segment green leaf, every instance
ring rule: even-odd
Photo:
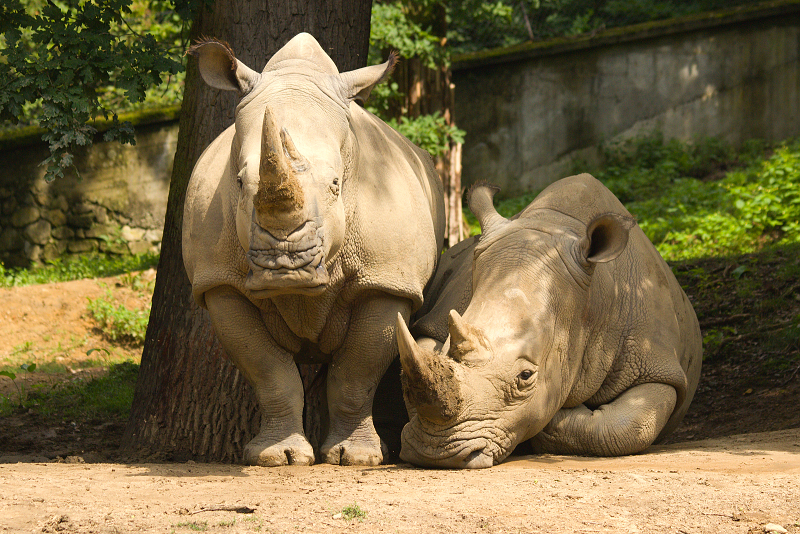
[[[17,375],[10,371],[0,371],[0,376],[5,376],[11,379],[11,380],[15,380]]]

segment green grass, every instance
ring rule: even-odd
[[[127,420],[133,398],[135,384],[140,366],[131,361],[110,365],[107,375],[97,378],[72,380],[59,383],[52,387],[41,385],[35,385],[28,390],[21,409],[30,409],[42,416],[78,421],[96,421]],[[20,407],[16,398],[8,398],[0,396],[0,416],[8,416]]]
[[[367,515],[367,511],[361,508],[358,504],[354,503],[343,508],[340,513],[342,518],[348,521],[358,519],[356,520],[362,521]]]
[[[67,281],[89,278],[96,278],[113,276],[134,271],[145,270],[156,266],[160,257],[156,254],[149,253],[145,254],[121,256],[117,255],[91,254],[80,256],[60,258],[47,263],[43,266],[36,266],[28,269],[14,268],[6,268],[0,262],[0,287],[11,287]]]
[[[100,297],[96,299],[88,299],[88,310],[90,315],[98,324],[104,335],[112,341],[139,344],[143,344],[149,319],[150,307],[140,310],[127,308],[124,304],[116,304],[112,295],[109,291],[105,297]]]
[[[207,521],[192,521],[188,522],[184,522],[176,524],[175,527],[180,528],[185,528],[194,531],[208,531],[209,526]]]
[[[627,141],[605,149],[602,165],[597,169],[579,168],[576,172],[588,170],[614,193],[637,219],[640,226],[666,260],[672,261],[706,257],[738,255],[757,252],[767,246],[800,242],[800,139],[791,139],[772,147],[758,140],[748,141],[738,151],[714,138],[687,143],[674,140],[665,142],[658,134]],[[507,218],[518,212],[535,198],[536,192],[499,201],[496,209]],[[473,234],[480,232],[477,222],[471,214],[465,214]]]

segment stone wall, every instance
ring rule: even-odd
[[[728,11],[605,31],[596,35],[534,43],[455,58],[453,80],[456,86],[455,113],[457,125],[468,132],[463,151],[463,184],[485,179],[501,186],[504,194],[541,188],[559,178],[586,167],[598,157],[600,144],[659,129],[665,137],[689,140],[698,136],[717,136],[735,145],[751,137],[779,140],[800,134],[800,0],[784,0]]]
[[[97,139],[93,146],[76,154],[74,168],[65,173],[65,177],[48,183],[44,179],[44,169],[40,164],[48,155],[48,147],[37,140],[41,133],[36,132],[24,140],[6,138],[0,141],[7,145],[0,152],[0,262],[9,267],[50,260],[65,255],[97,251],[115,253],[139,253],[158,250],[160,246],[172,165],[178,135],[177,109],[158,114],[157,122],[141,121],[136,127],[136,146],[131,146]]]

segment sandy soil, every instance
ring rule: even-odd
[[[493,469],[477,471],[422,470],[403,465],[362,468],[328,466],[265,468],[193,463],[125,465],[101,463],[97,464],[48,462],[13,463],[25,457],[0,457],[0,525],[10,532],[190,532],[197,529],[212,532],[265,532],[516,533],[632,533],[637,532],[660,533],[764,532],[769,523],[781,526],[791,533],[800,531],[800,429],[656,447],[644,455],[607,459],[552,456],[518,457]],[[348,519],[347,508],[356,506],[366,514],[364,518]],[[212,510],[221,507],[247,507],[252,513]]]
[[[706,365],[698,392],[687,418],[672,439],[679,442],[656,447],[639,456],[607,459],[548,456],[517,456],[493,469],[470,472],[423,470],[402,464],[368,468],[318,466],[269,469],[215,464],[112,464],[124,425],[120,422],[76,427],[67,420],[46,428],[33,414],[19,413],[0,421],[0,474],[0,532],[118,533],[123,532],[270,532],[510,533],[637,532],[682,534],[764,532],[769,523],[800,534],[800,380],[783,380],[779,385],[755,382],[747,367],[737,364]],[[113,345],[96,329],[86,313],[86,297],[95,298],[109,292],[130,307],[145,306],[147,298],[119,278],[0,290],[0,363],[62,365],[68,372],[57,375],[36,373],[25,380],[67,380],[100,370],[86,368],[89,348],[108,347],[114,360],[140,357],[140,348]],[[10,381],[0,377],[0,395],[14,395]],[[354,505],[366,516],[349,519]],[[248,513],[213,508],[251,508]]]

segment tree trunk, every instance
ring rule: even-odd
[[[185,193],[193,167],[205,147],[231,123],[237,99],[236,94],[212,89],[201,80],[195,60],[189,58],[178,143],[171,180],[161,255],[146,340],[130,418],[122,443],[123,454],[177,460],[193,458],[206,461],[241,461],[243,447],[258,430],[258,407],[251,388],[225,355],[214,333],[207,312],[193,303],[190,284],[184,269],[181,248],[181,233]],[[216,0],[213,10],[203,10],[194,22],[191,32],[193,39],[203,36],[215,37],[230,43],[239,60],[259,72],[271,56],[296,34],[304,31],[314,35],[342,72],[365,66],[369,40],[371,0]],[[324,408],[325,368],[307,367],[302,369],[308,397],[307,407],[312,410],[307,419],[309,436],[319,440],[325,417],[318,411]]]

